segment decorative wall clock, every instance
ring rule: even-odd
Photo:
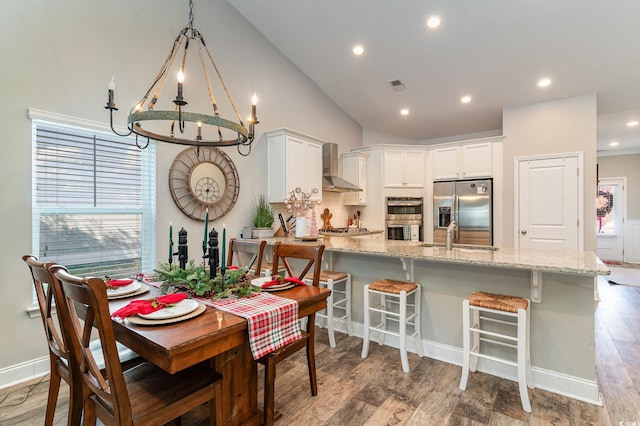
[[[183,213],[196,220],[204,220],[205,210],[209,208],[209,219],[215,219],[224,216],[231,210],[237,201],[240,185],[238,174],[234,164],[224,152],[216,148],[206,147],[191,147],[184,150],[177,155],[169,171],[169,187],[173,200]]]

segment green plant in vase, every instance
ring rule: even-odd
[[[275,213],[268,201],[267,197],[264,195],[259,195],[256,200],[252,208],[252,212],[251,213],[254,231],[252,236],[255,238],[264,238],[273,236],[273,226]]]

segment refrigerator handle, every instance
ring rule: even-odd
[[[456,221],[455,234],[454,242],[459,242],[460,223],[459,222],[459,197],[456,193],[454,196],[454,208],[455,210],[453,216],[456,219],[451,219]]]

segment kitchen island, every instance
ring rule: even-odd
[[[462,358],[462,301],[474,290],[531,298],[531,360],[533,372],[533,383],[537,387],[599,405],[598,387],[595,372],[594,293],[597,276],[610,274],[609,269],[592,252],[580,252],[521,249],[502,247],[493,250],[474,248],[455,248],[449,251],[442,247],[426,247],[424,242],[392,241],[369,239],[325,237],[312,244],[325,244],[325,260],[330,268],[352,273],[352,316],[355,335],[363,336],[363,285],[380,278],[413,280],[422,286],[422,343],[426,356],[460,365]],[[478,369],[504,378],[515,379],[515,368],[480,359]],[[291,239],[272,238],[266,241],[272,245],[277,241],[298,242]],[[398,347],[398,341],[388,338],[385,343]],[[409,351],[416,352],[415,346],[409,345]]]

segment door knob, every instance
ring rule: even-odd
[[[525,230],[521,230],[521,234],[524,235],[528,232]]]

